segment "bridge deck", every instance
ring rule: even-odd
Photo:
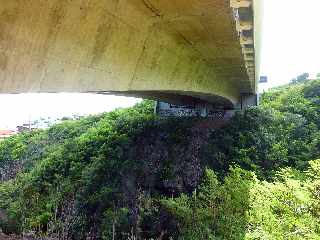
[[[20,0],[0,0],[0,93],[40,92],[113,92],[132,95],[160,98],[166,100],[189,99],[188,97],[224,104],[233,104],[238,101],[241,93],[255,93],[256,55],[254,20],[253,16],[255,7],[252,1],[245,0],[170,0]]]

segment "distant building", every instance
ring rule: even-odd
[[[30,131],[38,129],[38,128],[31,124],[27,123],[25,124],[24,124],[17,126],[17,130],[19,133],[23,132]]]
[[[16,132],[11,130],[0,130],[0,141],[1,141],[16,134]]]

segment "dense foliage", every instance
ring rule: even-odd
[[[320,239],[320,160],[314,160],[320,158],[320,80],[300,82],[272,90],[262,95],[261,105],[236,114],[227,126],[218,129],[204,127],[207,120],[195,119],[161,119],[153,115],[153,102],[145,101],[132,108],[118,110],[100,115],[59,123],[46,130],[37,131],[17,135],[0,143],[0,229],[7,233],[33,232],[58,239],[235,239]]]

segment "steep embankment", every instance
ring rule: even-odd
[[[152,102],[144,102],[135,107],[75,121],[67,121],[54,126],[48,130],[23,134],[0,143],[0,226],[6,233],[32,232],[58,239],[284,239],[318,239],[320,235],[320,174],[320,161],[310,161],[320,156],[320,81],[314,81],[303,84],[295,85],[273,90],[263,96],[261,106],[238,113],[225,128],[217,129],[198,128],[199,119],[159,119],[153,115]]]
[[[0,233],[0,239],[3,240],[21,240],[22,238],[18,236],[10,235],[11,236],[7,235],[6,235],[2,233]]]

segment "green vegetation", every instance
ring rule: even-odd
[[[262,96],[261,105],[236,114],[227,126],[219,129],[209,129],[201,127],[203,120],[195,119],[160,119],[153,115],[153,102],[145,101],[132,108],[118,110],[97,116],[65,121],[46,130],[17,135],[0,143],[0,228],[7,233],[35,232],[38,236],[49,236],[55,239],[212,239],[258,240],[272,239],[320,239],[320,159],[320,133],[320,80],[304,81],[274,89]]]

